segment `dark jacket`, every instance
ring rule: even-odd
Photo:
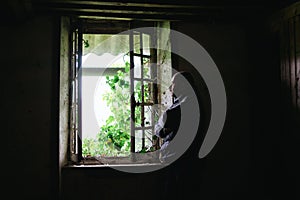
[[[160,149],[162,154],[161,156],[163,160],[175,154],[175,152],[171,152],[166,148],[176,135],[180,125],[181,117],[181,104],[185,101],[178,98],[174,101],[174,102],[161,116],[155,126],[155,135],[163,139],[163,143]]]

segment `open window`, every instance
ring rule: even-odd
[[[69,89],[69,148],[69,160],[75,163],[87,163],[92,160],[104,163],[123,159],[128,160],[133,153],[143,154],[156,151],[160,148],[160,140],[154,136],[154,126],[161,112],[171,103],[171,99],[166,92],[169,85],[172,73],[171,62],[171,51],[166,51],[170,46],[169,32],[157,31],[156,27],[169,28],[169,22],[142,22],[117,21],[77,20],[70,22],[70,42]],[[148,30],[141,27],[154,27]]]

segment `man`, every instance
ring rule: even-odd
[[[178,72],[174,74],[171,80],[171,84],[169,88],[172,95],[173,103],[162,115],[155,126],[155,135],[163,139],[163,143],[160,149],[161,151],[161,161],[165,162],[169,162],[176,154],[175,148],[168,148],[171,142],[175,137],[179,129],[181,122],[181,117],[182,111],[181,113],[182,105],[188,104],[193,97],[193,92],[194,84],[192,76],[190,73],[183,71],[182,72]]]
[[[190,166],[186,167],[187,161],[178,159],[187,150],[194,138],[193,135],[198,130],[193,129],[193,124],[197,123],[198,111],[196,108],[197,100],[194,90],[194,82],[191,74],[184,71],[182,72],[178,72],[173,75],[169,89],[172,94],[173,103],[161,116],[155,126],[155,135],[163,140],[160,150],[160,161],[168,165],[169,165],[164,172],[164,180],[161,182],[163,191],[162,199],[182,199],[184,193],[183,184],[187,176],[185,170],[190,168]],[[172,166],[168,164],[173,163]]]

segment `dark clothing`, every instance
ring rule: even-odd
[[[155,135],[163,139],[163,143],[160,150],[161,157],[161,161],[166,163],[173,162],[164,169],[164,182],[163,180],[164,188],[164,192],[162,198],[163,200],[172,199],[172,200],[183,199],[186,197],[190,197],[192,193],[198,191],[197,185],[191,187],[190,182],[197,176],[193,172],[198,166],[196,162],[190,157],[190,153],[188,150],[182,155],[177,159],[174,160],[175,154],[176,153],[173,144],[170,144],[176,135],[179,136],[179,129],[181,122],[181,116],[185,109],[187,109],[187,105],[191,105],[191,98],[186,97],[184,98],[178,98],[162,115],[157,123],[155,127]],[[189,132],[185,132],[181,134],[189,134]],[[192,112],[190,116],[194,116]],[[198,157],[194,158],[198,161]],[[193,121],[193,118],[189,119]],[[180,143],[175,145],[181,145]],[[186,194],[187,191],[190,194]]]
[[[178,100],[180,99],[176,99],[172,105],[164,112],[157,123],[155,127],[155,135],[163,139],[163,143],[160,149],[161,153],[161,159],[164,161],[175,154],[175,152],[172,152],[166,148],[176,135],[180,125],[181,117],[181,106],[180,106],[183,101]]]
[[[180,104],[181,103],[177,102],[173,104],[172,104],[163,114],[156,125],[155,130],[156,128],[155,133],[158,137],[163,138],[164,143],[169,142],[174,138],[178,130],[180,123],[181,117]]]

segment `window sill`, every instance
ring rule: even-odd
[[[103,168],[108,167],[112,168],[125,167],[139,167],[160,166],[164,166],[168,164],[164,163],[163,163],[157,160],[138,160],[134,161],[132,160],[128,157],[109,157],[98,159],[94,157],[88,157],[90,158],[85,158],[79,163],[74,164],[74,163],[67,164],[64,168],[85,168],[96,167]]]
[[[64,166],[64,168],[86,168],[84,167],[91,168],[89,167],[103,168],[110,167],[108,168],[127,167],[141,167],[158,166],[163,166],[167,164],[159,163],[129,163],[127,164],[72,164]]]

